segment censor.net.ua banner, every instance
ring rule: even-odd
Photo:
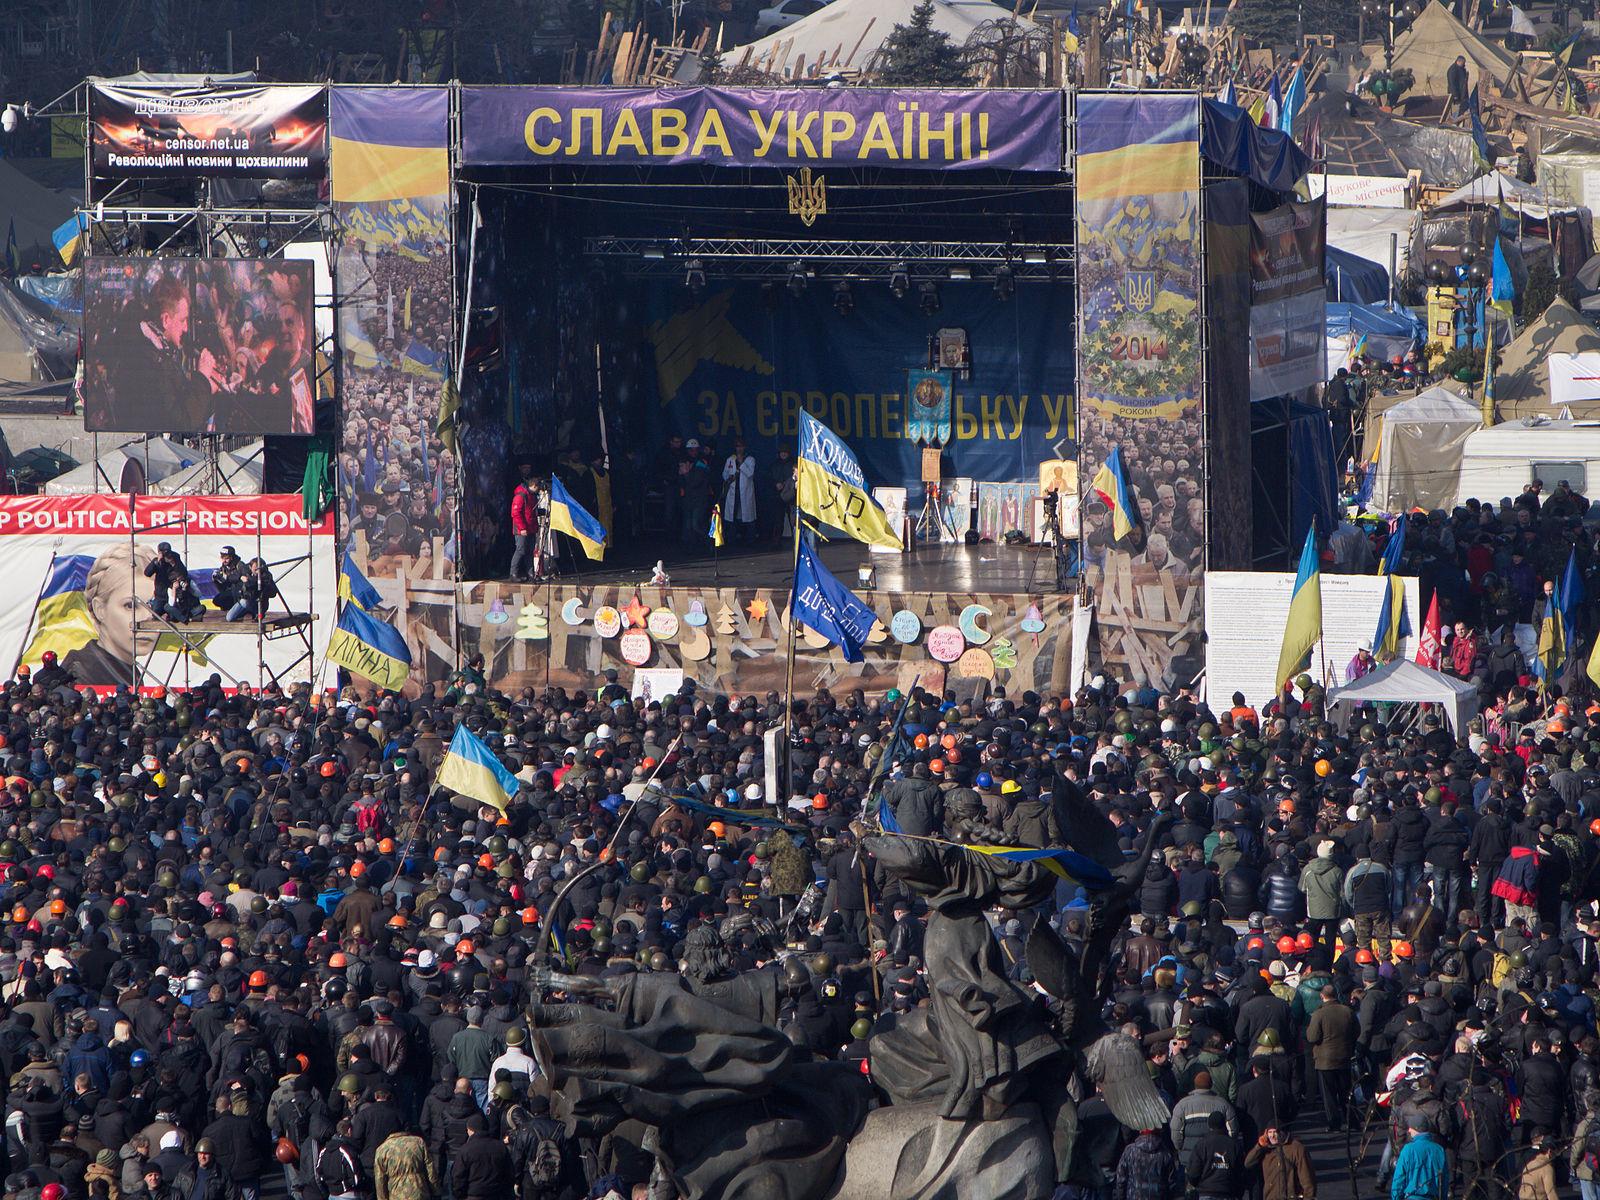
[[[89,88],[92,168],[96,178],[190,178],[212,176],[236,176],[270,178],[319,178],[327,168],[328,90],[321,85],[209,86],[134,86],[100,83]]]
[[[313,612],[330,617],[314,623],[312,641],[318,661],[337,598],[332,514],[308,529],[298,495],[200,497],[90,496],[0,496],[0,552],[8,566],[0,579],[0,670],[20,661],[38,670],[45,651],[54,651],[77,683],[104,690],[132,682],[135,665],[143,669],[142,685],[191,686],[216,673],[232,688],[234,679],[256,686],[276,676],[286,685],[311,678],[310,660],[290,669],[306,648],[297,636],[257,643],[253,621],[237,627],[247,632],[218,634],[189,626],[189,649],[175,636],[142,624],[156,620],[143,606],[153,595],[154,580],[146,574],[160,540],[170,542],[184,559],[211,620],[216,620],[214,575],[223,546],[231,546],[246,563],[258,554],[268,562],[284,599],[272,603],[271,612]],[[130,528],[148,531],[131,538]],[[133,629],[136,610],[142,627]]]
[[[840,166],[859,165],[907,169],[993,169],[1058,172],[1063,166],[1062,100],[1060,91],[998,90],[643,88],[471,87],[461,90],[462,164],[469,167],[562,162],[592,164],[697,164],[748,167]]]

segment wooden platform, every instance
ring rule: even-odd
[[[289,632],[309,625],[317,619],[316,614],[302,613],[287,613],[271,614],[259,622],[250,620],[229,621],[219,613],[209,611],[201,618],[187,622],[172,622],[160,617],[137,620],[135,629],[212,635],[225,634],[247,634],[253,636],[259,631],[268,636]]]

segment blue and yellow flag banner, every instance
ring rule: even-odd
[[[85,599],[85,589],[89,572],[95,560],[92,554],[70,554],[55,556],[35,610],[32,634],[19,662],[37,666],[46,651],[52,651],[62,657],[97,640],[98,632]]]
[[[1112,517],[1114,538],[1119,541],[1135,528],[1137,521],[1125,470],[1122,463],[1120,447],[1115,444],[1091,483],[1091,488],[1108,507]]]
[[[720,504],[712,507],[708,536],[715,547],[720,549],[725,543],[725,533]]]
[[[1378,567],[1378,575],[1386,579],[1387,586],[1380,601],[1380,611],[1372,642],[1372,653],[1381,659],[1393,658],[1399,653],[1399,640],[1410,635],[1412,631],[1406,609],[1404,584],[1399,572],[1403,556],[1408,522],[1407,516],[1402,513],[1397,527],[1388,540]]]
[[[848,662],[863,662],[862,649],[876,619],[876,614],[830,573],[817,556],[809,538],[802,538],[792,590],[791,617],[838,646]]]
[[[1564,628],[1564,649],[1569,655],[1575,651],[1578,631],[1579,618],[1585,599],[1585,591],[1582,579],[1582,574],[1576,561],[1575,548],[1569,552],[1569,558],[1556,594]]]
[[[409,677],[411,655],[404,639],[394,627],[370,615],[354,603],[345,604],[327,644],[327,658],[339,666],[369,679],[385,690],[398,691]]]
[[[893,549],[903,549],[903,542],[890,527],[885,514],[868,492],[863,473],[854,455],[832,431],[808,412],[801,410],[799,414],[799,459],[797,469],[797,499],[801,511],[865,543]]]
[[[357,566],[350,551],[346,549],[341,564],[338,582],[338,595],[344,604],[354,604],[369,612],[379,608],[382,603],[381,596]]]
[[[87,219],[82,213],[76,214],[53,231],[52,240],[64,264],[70,267],[80,255],[87,230]]]
[[[1110,871],[1098,862],[1080,853],[1062,848],[1040,848],[985,845],[970,845],[964,847],[979,854],[1015,862],[1037,862],[1060,878],[1093,889],[1110,887],[1114,881]]]
[[[551,482],[549,518],[551,528],[574,538],[580,545],[589,559],[598,561],[603,559],[607,532],[603,526],[574,500],[560,479],[553,476]]]
[[[504,812],[519,786],[517,779],[498,759],[485,743],[464,726],[458,726],[445,755],[441,761],[435,780],[436,786],[443,787]]]
[[[1320,587],[1320,565],[1314,524],[1308,531],[1297,573],[1286,622],[1277,670],[1277,687],[1281,690],[1289,679],[1304,669],[1309,663],[1311,652],[1320,639],[1322,631],[1322,609]]]

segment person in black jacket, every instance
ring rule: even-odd
[[[272,1160],[265,1120],[251,1115],[250,1101],[242,1089],[236,1089],[229,1102],[229,1109],[205,1128],[203,1136],[211,1141],[216,1150],[218,1162],[240,1200],[260,1200],[261,1181]]]
[[[1454,804],[1446,803],[1441,806],[1439,816],[1430,826],[1425,837],[1425,861],[1432,878],[1433,903],[1444,914],[1448,933],[1458,930],[1460,910],[1466,901],[1466,867],[1465,856],[1470,840],[1470,834],[1459,819]]]
[[[919,761],[912,768],[908,777],[890,782],[883,789],[882,793],[903,832],[910,835],[923,836],[938,835],[942,830],[942,801],[938,785],[931,777],[928,765]]]
[[[1491,889],[1498,870],[1509,854],[1511,842],[1510,829],[1503,816],[1500,801],[1491,798],[1484,804],[1468,845],[1467,860],[1473,868],[1474,907],[1481,925],[1504,923],[1504,902],[1491,894]]]
[[[1299,924],[1303,915],[1303,897],[1298,886],[1300,867],[1294,858],[1291,845],[1283,844],[1276,859],[1267,867],[1258,889],[1258,901],[1270,914],[1286,924]]]
[[[1196,1195],[1203,1197],[1234,1197],[1239,1194],[1238,1181],[1240,1158],[1236,1140],[1227,1133],[1225,1115],[1218,1110],[1208,1115],[1206,1131],[1188,1151],[1185,1167],[1186,1176]]]
[[[467,1121],[468,1139],[452,1163],[450,1178],[453,1200],[503,1200],[511,1194],[514,1176],[512,1158],[506,1146],[500,1141],[487,1135],[487,1119],[481,1114],[473,1114]]]
[[[243,579],[239,598],[227,611],[227,619],[231,621],[250,620],[259,620],[267,614],[271,602],[278,594],[277,586],[264,560],[252,557],[249,566],[249,571]]]
[[[159,615],[166,613],[172,587],[177,578],[188,579],[188,571],[183,561],[168,542],[160,542],[157,547],[157,556],[144,567],[144,575],[153,580],[154,596],[149,602],[150,611]]]
[[[1548,1036],[1540,1034],[1532,1036],[1529,1044],[1530,1054],[1519,1063],[1516,1075],[1521,1105],[1517,1122],[1519,1143],[1526,1144],[1536,1130],[1552,1131],[1561,1129],[1570,1094],[1561,1064],[1551,1052]]]
[[[1393,846],[1391,882],[1392,908],[1397,912],[1405,906],[1421,881],[1429,823],[1426,815],[1419,806],[1415,795],[1408,795],[1402,799],[1392,819]]]

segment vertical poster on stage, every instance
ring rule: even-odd
[[[908,371],[907,392],[909,399],[906,412],[906,437],[916,442],[942,446],[951,439],[952,426],[953,371],[949,370],[915,369]]]
[[[38,670],[46,652],[53,652],[76,683],[104,691],[123,685],[192,687],[217,674],[225,687],[259,686],[276,678],[285,686],[309,681],[323,650],[336,581],[332,513],[308,528],[298,495],[222,496],[0,496],[0,549],[8,568],[0,577],[0,669],[11,673],[19,662]],[[300,635],[288,629],[259,641],[254,620],[231,625],[221,620],[214,577],[223,547],[231,547],[246,564],[254,557],[265,559],[281,597],[269,606],[269,615],[315,614],[309,633],[312,657]],[[145,570],[156,560],[159,540],[172,543],[205,605],[201,621],[164,627],[146,607],[155,594],[154,578]]]
[[[1089,583],[1099,594],[1098,621],[1103,660],[1126,677],[1165,686],[1195,674],[1200,612],[1190,592],[1198,589],[1206,551],[1201,353],[1201,196],[1199,102],[1195,95],[1083,94],[1077,98],[1077,213],[1080,370],[1080,520]],[[1093,480],[1114,449],[1119,449],[1135,523],[1132,530],[1116,538],[1109,509],[1098,497]]]
[[[338,437],[338,494],[349,544],[359,565],[387,600],[406,613],[395,620],[411,647],[418,676],[437,677],[454,667],[446,605],[411,603],[417,594],[440,590],[454,577],[457,459],[447,415],[452,347],[452,263],[447,92],[431,88],[349,87],[334,90],[330,110],[332,196],[344,237],[333,269],[341,298],[338,333],[344,361],[342,425]]]
[[[322,177],[327,167],[328,89],[320,85],[138,85],[98,82],[88,88],[92,171],[98,179],[150,178],[179,179],[219,176],[310,179]]]
[[[1267,212],[1251,214],[1250,276],[1251,284],[1250,343],[1250,397],[1253,402],[1300,391],[1325,381],[1325,197],[1306,202],[1289,202]]]

